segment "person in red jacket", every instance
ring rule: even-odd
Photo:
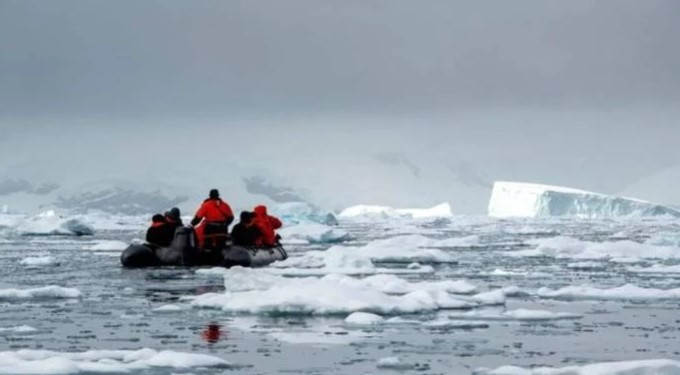
[[[211,189],[209,198],[205,200],[199,208],[191,222],[191,226],[196,226],[201,222],[201,230],[197,230],[197,233],[201,233],[203,238],[199,240],[205,248],[211,247],[213,249],[221,249],[225,247],[228,234],[228,227],[233,221],[234,217],[233,212],[230,206],[220,198],[219,190],[215,189]]]
[[[266,246],[271,247],[277,245],[277,237],[275,230],[282,227],[282,223],[278,218],[268,215],[266,206],[262,205],[254,207],[254,217],[251,225],[253,225],[259,229],[260,235],[256,241],[256,246]]]

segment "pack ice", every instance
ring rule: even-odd
[[[494,217],[544,217],[563,216],[583,218],[606,218],[652,216],[666,216],[680,217],[680,210],[671,207],[636,199],[613,196],[570,188],[528,183],[499,181],[494,183],[493,189],[488,208],[488,215]]]

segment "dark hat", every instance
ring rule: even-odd
[[[159,214],[155,214],[154,216],[153,214],[152,221],[154,223],[165,222],[165,219],[163,215]]]
[[[215,199],[220,197],[220,195],[218,189],[214,189],[210,190],[209,196],[211,199]]]
[[[175,207],[174,207],[165,213],[166,218],[167,217],[169,217],[176,220],[179,220],[181,215],[180,212],[179,208]]]
[[[248,211],[242,211],[240,214],[240,221],[243,222],[247,222],[251,220],[253,216],[253,213]]]

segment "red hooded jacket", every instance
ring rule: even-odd
[[[260,230],[261,236],[256,240],[256,245],[272,246],[276,246],[276,235],[275,230],[282,227],[282,223],[278,218],[268,215],[266,207],[262,205],[260,205],[254,208],[254,218],[252,224]]]

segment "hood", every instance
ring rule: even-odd
[[[259,205],[254,208],[255,217],[256,216],[263,217],[268,215],[266,206],[262,205]]]

